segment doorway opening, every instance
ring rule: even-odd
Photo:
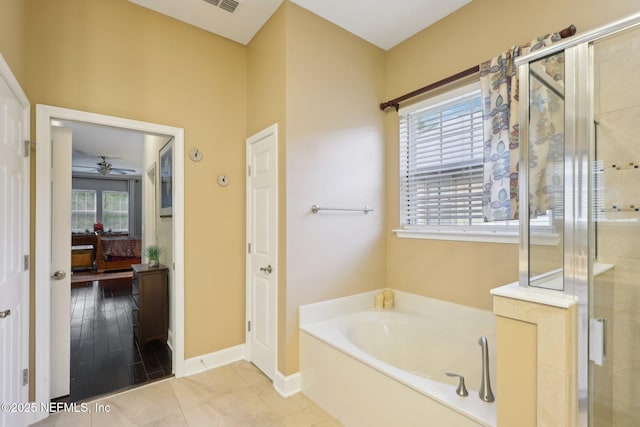
[[[134,218],[124,211],[136,209],[132,200],[111,189],[102,189],[102,195],[94,195],[106,208],[99,219],[80,211],[78,203],[74,205],[78,217],[90,216],[91,228],[86,223],[74,222],[78,235],[104,237],[126,229],[126,234],[137,234],[139,249],[143,249],[151,244],[157,244],[165,250],[166,293],[169,297],[166,310],[167,326],[167,348],[172,350],[148,360],[145,367],[143,352],[159,343],[154,339],[143,343],[135,339],[137,309],[129,305],[133,303],[137,276],[132,270],[131,265],[140,265],[145,259],[132,260],[127,266],[111,264],[116,275],[109,272],[109,264],[98,264],[105,254],[98,251],[105,245],[73,245],[94,247],[77,250],[85,259],[74,259],[75,276],[87,276],[73,281],[86,284],[78,287],[68,313],[78,319],[91,319],[92,314],[101,316],[89,322],[94,324],[85,328],[87,339],[90,330],[97,331],[95,323],[111,323],[105,339],[100,337],[78,342],[78,358],[89,367],[89,349],[93,343],[93,355],[100,355],[104,351],[95,346],[107,345],[107,357],[96,363],[105,363],[107,375],[114,376],[109,370],[118,360],[126,362],[126,376],[130,379],[144,377],[149,380],[166,374],[167,366],[177,376],[183,376],[184,351],[184,129],[43,105],[36,105],[36,135],[38,141],[51,141],[56,126],[95,126],[143,135],[143,146],[156,153],[142,163],[138,169],[124,161],[130,157],[105,152],[116,148],[112,145],[101,147],[95,153],[80,149],[85,154],[98,156],[87,164],[77,164],[77,176],[86,180],[95,171],[94,175],[110,176],[109,182],[122,171],[135,170],[135,179],[123,178],[127,186],[134,195],[136,184],[143,188],[148,182],[149,172],[159,163],[160,149],[171,144],[171,215],[160,218],[149,229],[145,228],[145,218],[156,211],[155,206],[143,207],[156,197],[147,196],[139,189],[140,214]],[[57,337],[63,328],[56,328],[52,323],[55,282],[50,278],[62,268],[53,264],[52,254],[59,250],[59,242],[51,238],[58,224],[51,220],[56,202],[51,197],[56,188],[56,181],[52,180],[55,168],[51,168],[53,152],[52,145],[41,142],[38,146],[36,168],[36,302],[35,319],[37,348],[51,351],[37,351],[35,363],[35,394],[37,402],[45,403],[54,397],[51,390],[55,368],[52,364]],[[130,348],[129,356],[117,351],[126,342],[140,349],[139,356]],[[72,251],[70,246],[64,257],[66,271],[71,272]],[[111,383],[126,387],[123,370],[119,380],[110,379]],[[78,393],[68,398],[71,402],[88,397]],[[82,338],[83,326],[76,326],[75,334]],[[115,316],[109,320],[103,315],[109,312],[125,316]],[[69,285],[69,304],[72,291]],[[67,328],[71,341],[71,329]]]
[[[143,250],[151,244],[171,248],[171,224],[165,220],[157,222],[152,214],[156,212],[155,182],[144,180],[144,170],[157,163],[159,150],[173,139],[169,136],[158,136],[130,130],[72,121],[53,120],[53,144],[56,151],[63,150],[58,139],[61,134],[68,134],[71,141],[71,193],[54,187],[53,212],[66,211],[67,206],[57,207],[59,203],[71,206],[70,217],[58,215],[52,231],[53,241],[66,239],[70,230],[72,251],[58,255],[71,257],[70,293],[58,282],[51,286],[53,294],[64,293],[62,297],[53,299],[52,311],[70,313],[69,319],[59,319],[52,327],[60,330],[70,323],[70,340],[60,334],[52,343],[52,367],[56,373],[52,378],[51,399],[64,402],[77,402],[172,375],[171,348],[165,332],[150,342],[142,340],[134,332],[139,322],[139,292],[133,286],[132,264],[142,264]],[[160,325],[169,322],[164,318],[169,302],[166,291],[154,313],[146,310],[148,319]],[[59,175],[69,173],[57,158],[63,153],[54,153],[53,171],[54,183]],[[162,262],[166,266],[173,251],[167,250]]]

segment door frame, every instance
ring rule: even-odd
[[[246,139],[246,165],[247,175],[245,199],[246,197],[246,253],[246,307],[245,330],[246,355],[248,360],[252,362],[252,357],[251,332],[249,331],[248,322],[252,320],[253,306],[252,287],[251,272],[253,271],[252,256],[248,249],[251,242],[252,229],[251,216],[253,205],[251,198],[251,193],[252,177],[249,173],[249,165],[251,165],[251,145],[273,135],[275,139],[275,166],[274,170],[278,175],[278,143],[278,129],[277,122],[259,132]],[[279,313],[278,309],[279,263],[278,252],[279,244],[276,244],[275,256],[273,260],[274,272],[273,277],[275,284],[275,308],[275,325],[273,325],[274,337],[274,376],[273,383],[276,384],[276,378],[278,374],[278,319]],[[275,230],[271,230],[276,238],[279,243],[279,193],[278,189],[279,177],[276,175],[275,197],[277,201],[274,212],[276,219]]]
[[[49,262],[51,255],[51,123],[51,119],[77,121],[138,131],[150,134],[158,134],[174,137],[174,172],[173,229],[172,233],[174,262],[173,271],[174,282],[171,286],[170,312],[173,317],[173,345],[172,358],[173,370],[176,377],[184,376],[184,187],[184,129],[158,124],[80,111],[59,107],[36,104],[36,137],[38,141],[36,161],[36,197],[37,203],[35,215],[36,244],[35,249],[35,335],[36,349],[47,349],[47,351],[35,351],[35,402],[48,404],[50,397],[50,328],[51,300]],[[42,418],[46,418],[47,413],[39,414]]]

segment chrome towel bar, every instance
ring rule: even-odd
[[[367,214],[374,211],[374,209],[369,207],[365,206],[362,208],[339,208],[325,207],[321,207],[315,204],[311,206],[311,211],[313,214],[317,214],[318,212],[322,210],[331,211],[341,211],[358,212],[362,212],[366,214]]]

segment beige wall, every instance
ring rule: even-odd
[[[286,375],[298,371],[297,307],[301,305],[382,287],[385,283],[384,214],[384,116],[376,107],[384,95],[384,52],[330,23],[286,1],[248,46],[248,133],[252,134],[274,122],[279,122],[280,174],[280,257],[278,369]],[[309,208],[315,203],[331,206],[372,206],[376,212],[368,215],[312,215]]]
[[[287,303],[287,348],[285,374],[295,373],[298,369],[297,307],[301,305],[384,287],[385,282],[384,183],[384,115],[377,107],[383,97],[385,56],[382,50],[293,4],[289,4],[287,26],[286,96],[287,101],[286,154],[287,184]],[[311,214],[310,206],[315,204],[338,207],[361,207],[366,205],[376,209],[372,214]]]
[[[185,354],[187,358],[244,343],[244,149],[246,106],[246,47],[137,6],[125,0],[30,0],[28,4],[28,54],[27,86],[31,102],[47,104],[175,126],[185,128],[185,152],[197,146],[204,154],[204,160],[196,164],[187,159],[185,166]],[[215,185],[217,174],[229,174],[232,184],[225,188]]]
[[[286,73],[285,66],[286,26],[285,28],[287,3],[284,3],[254,37],[248,46],[247,65],[247,137],[273,124],[278,123],[278,162],[279,166],[278,189],[279,232],[278,241],[278,307],[286,307],[286,168],[282,166],[286,164]],[[278,329],[278,337],[286,337],[286,310],[279,310],[277,315]],[[287,340],[278,339],[279,366],[283,366]]]
[[[13,73],[25,92],[26,74],[26,18],[27,0],[2,0],[2,13],[0,13],[0,52],[10,67]]]
[[[395,47],[387,52],[387,98],[393,98],[468,68],[496,55],[511,45],[526,42],[539,35],[562,29],[573,23],[581,33],[638,11],[638,2],[632,1],[602,3],[597,0],[570,0],[559,2],[552,0],[542,0],[538,2],[516,2],[509,0],[475,0],[466,6]],[[387,183],[387,278],[388,286],[484,309],[491,309],[491,299],[488,292],[491,288],[517,280],[518,245],[428,241],[418,241],[397,238],[389,231],[399,226],[398,129],[397,113],[386,112],[387,147],[386,163]]]

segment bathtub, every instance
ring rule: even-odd
[[[495,392],[495,316],[488,312],[396,291],[396,307],[392,310],[376,310],[371,308],[377,291],[300,307],[300,366],[302,392],[348,427],[373,426],[387,427],[394,426],[496,426],[496,413],[495,402],[489,403],[481,401],[478,394],[481,378],[481,347],[477,344],[481,334],[489,339],[491,383]],[[445,372],[454,372],[464,376],[470,396],[462,397],[456,394],[457,379],[445,376]]]

